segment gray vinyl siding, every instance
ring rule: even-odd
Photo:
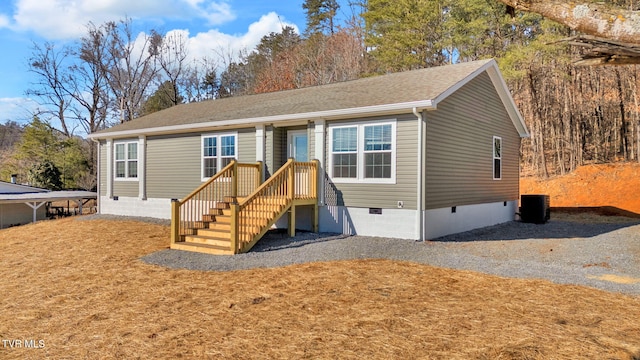
[[[274,128],[274,172],[278,170],[287,160],[287,136],[285,128]]]
[[[281,128],[271,126],[267,127],[266,146],[265,157],[266,155],[267,173],[267,178],[278,170],[286,161],[286,145],[287,140],[285,128]]]
[[[107,184],[107,150],[105,141],[100,141],[99,146],[100,150],[99,151],[99,156],[100,166],[98,171],[99,173],[99,184],[100,196],[106,196]]]
[[[238,161],[244,163],[256,163],[256,141],[255,128],[251,128],[249,129],[244,129],[238,130]]]
[[[113,196],[130,197],[139,197],[139,181],[121,181],[115,180],[113,183]]]
[[[418,124],[416,116],[409,114],[400,116],[369,119],[347,122],[333,122],[327,124],[325,136],[327,155],[324,162],[328,165],[328,157],[331,153],[331,146],[328,142],[331,125],[363,124],[371,120],[387,120],[396,119],[396,184],[391,184],[341,183],[334,183],[328,178],[325,184],[326,204],[352,207],[396,209],[398,201],[404,201],[404,209],[417,209],[416,201],[417,175],[417,128]],[[332,169],[327,169],[328,176]]]
[[[137,179],[129,180],[122,180],[114,179],[113,184],[113,196],[130,197],[139,197],[139,182]],[[115,147],[117,143],[124,142],[138,142],[138,138],[130,138],[126,139],[120,139],[112,143],[111,151],[115,152]],[[115,167],[113,161],[115,161],[115,153],[113,153],[111,159],[112,157],[112,163],[108,165],[111,166],[114,171],[112,172],[112,176],[115,176]],[[138,162],[142,161],[139,157]],[[140,152],[138,149],[138,155]]]
[[[437,110],[426,112],[426,143],[425,200],[425,208],[430,209],[513,200],[519,197],[519,158],[520,138],[487,74],[483,73],[438,105]],[[502,180],[493,180],[493,136],[502,137]]]
[[[194,134],[151,137],[147,138],[147,165],[146,169],[147,183],[147,198],[181,198],[187,195],[201,184],[202,177],[201,170],[202,145],[201,134]]]
[[[202,171],[201,167],[202,155],[202,137],[200,133],[147,137],[146,169],[147,183],[147,198],[183,198],[202,184]],[[237,130],[238,161],[242,162],[255,163],[256,156],[255,135],[255,128]],[[206,134],[216,134],[212,132]]]

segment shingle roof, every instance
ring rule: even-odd
[[[434,100],[484,67],[493,60],[477,61],[378,76],[314,87],[213,100],[179,105],[100,131],[89,137],[96,138],[104,138],[106,134],[123,133],[131,134],[137,132],[144,133],[144,129],[183,126],[193,124],[214,123],[229,120],[246,120],[247,124],[253,119],[283,116],[300,115],[362,108]]]

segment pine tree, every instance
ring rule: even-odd
[[[307,26],[305,33],[309,36],[317,34],[334,34],[336,26],[335,21],[337,11],[340,7],[336,0],[305,0],[302,6],[305,11],[307,22],[306,26]]]

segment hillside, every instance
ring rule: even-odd
[[[582,166],[573,173],[544,180],[540,180],[530,177],[525,177],[520,180],[520,194],[550,194],[551,207],[594,207],[609,206],[640,214],[640,163],[616,163],[614,164],[603,164]]]

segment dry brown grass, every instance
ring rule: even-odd
[[[63,219],[0,231],[0,339],[41,339],[45,341],[45,349],[12,349],[0,346],[0,359],[150,358],[309,359],[379,358],[392,359],[640,359],[640,299],[578,286],[563,286],[544,281],[506,279],[472,272],[449,270],[411,263],[380,260],[362,260],[298,265],[272,269],[259,269],[226,273],[173,270],[145,264],[138,260],[140,256],[168,247],[168,227],[132,222]]]

